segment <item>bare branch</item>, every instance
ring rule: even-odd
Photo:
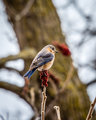
[[[34,88],[31,88],[30,90],[31,102],[32,106],[33,105],[35,113],[35,118],[38,118],[39,117],[39,113],[35,104],[35,93]]]
[[[31,88],[30,91],[31,99],[31,103],[34,104],[35,102],[35,95],[34,88]]]
[[[42,94],[42,98],[41,109],[41,120],[45,120],[45,108],[47,96],[46,95],[46,87],[44,86]]]
[[[16,14],[17,14],[15,9],[13,9],[15,8],[10,5],[9,4],[9,3],[5,1],[7,0],[3,0],[4,3],[6,7],[6,11],[9,15],[10,17],[14,18]]]
[[[22,19],[22,17],[26,16],[31,8],[35,0],[28,0],[28,2],[24,8],[20,13],[16,15],[15,20],[18,21]]]
[[[92,84],[96,83],[96,79],[95,79],[90,82],[86,84],[87,87]]]
[[[26,94],[22,94],[23,90],[23,87],[19,87],[15,85],[5,82],[1,82],[0,80],[0,88],[2,88],[6,90],[8,90],[18,95],[28,103],[35,112],[34,107],[31,103],[29,98],[28,98],[27,94],[25,95]]]
[[[1,114],[0,116],[1,120],[4,120],[4,118]]]
[[[33,58],[36,54],[36,51],[35,50],[30,48],[31,49],[22,50],[19,54],[15,55],[11,55],[7,57],[3,58],[0,59],[0,67],[3,67],[6,62],[13,60],[20,59],[20,58],[23,59],[27,59],[31,58],[32,60],[32,56]]]
[[[17,70],[17,69],[5,66],[3,68],[11,71],[15,71],[19,73],[21,75],[22,75],[21,72],[22,71]]]
[[[5,89],[13,92],[19,95],[20,96],[21,96],[21,92],[23,88],[21,87],[19,87],[15,85],[5,82],[0,81],[0,88],[4,88]]]
[[[96,103],[96,96],[93,102],[94,103],[91,103],[90,107],[86,120],[91,120],[92,119],[92,115],[94,108],[94,107]]]
[[[58,106],[54,106],[54,108],[56,111],[57,116],[57,120],[61,120],[60,111],[60,107]]]

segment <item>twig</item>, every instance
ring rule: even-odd
[[[41,109],[41,120],[45,120],[45,108],[47,96],[46,95],[46,87],[44,86],[42,94],[42,98]]]
[[[31,103],[34,108],[35,116],[36,120],[39,116],[39,113],[37,108],[35,104],[35,93],[34,88],[31,88],[30,90],[31,102]]]
[[[57,116],[57,120],[61,120],[60,113],[60,107],[58,106],[54,106],[54,108],[56,111]]]
[[[31,103],[34,104],[35,102],[35,95],[34,88],[31,88],[30,91],[31,99]]]
[[[29,87],[29,82],[30,82],[28,78],[26,77],[24,77],[25,82],[22,93],[24,95],[28,93]]]
[[[86,120],[91,120],[92,119],[92,115],[94,108],[94,107],[96,103],[96,96],[94,100],[92,104],[91,102],[90,108],[88,114],[86,118]]]
[[[86,84],[87,87],[92,84],[96,83],[96,79],[93,80]]]
[[[4,120],[4,118],[1,114],[0,116],[1,120]]]
[[[34,109],[28,98],[28,96],[24,96],[22,93],[23,89],[23,87],[19,87],[15,85],[5,82],[0,81],[0,88],[2,88],[6,90],[8,90],[18,95],[28,103],[33,109],[34,111]]]
[[[14,60],[20,59],[20,58],[25,60],[26,59],[30,59],[31,58],[32,60],[32,56],[33,58],[36,54],[36,50],[34,48],[30,48],[25,50],[20,51],[17,55],[11,55],[7,57],[3,58],[0,59],[0,67],[4,66],[5,63],[9,61]]]
[[[9,16],[12,18],[14,18],[17,13],[13,6],[12,6],[8,4],[10,3],[5,0],[3,0],[4,3],[6,7],[6,12],[8,12]]]
[[[17,21],[21,20],[21,18],[27,15],[33,4],[35,0],[28,0],[28,2],[24,8],[20,13],[16,15],[15,20]]]

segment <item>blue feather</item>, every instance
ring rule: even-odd
[[[25,73],[24,77],[28,77],[28,80],[30,78],[37,68],[32,69],[34,70],[30,70],[26,73]]]

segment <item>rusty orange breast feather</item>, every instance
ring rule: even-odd
[[[52,53],[54,54],[54,51],[50,48],[47,49],[47,50]]]

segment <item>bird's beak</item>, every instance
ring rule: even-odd
[[[55,49],[55,53],[58,53],[57,49],[56,51]]]

